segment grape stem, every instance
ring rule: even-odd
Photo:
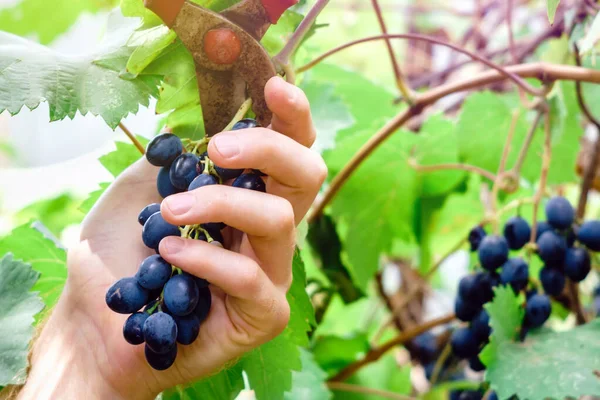
[[[528,132],[524,143],[521,149],[517,160],[511,170],[516,176],[520,175],[521,168],[527,155],[529,148],[534,137],[542,117],[543,117],[543,113],[537,112],[533,122]]]
[[[316,204],[308,218],[309,223],[314,222],[336,195],[353,173],[381,144],[401,127],[415,116],[419,115],[429,106],[445,96],[466,90],[477,88],[485,85],[505,80],[506,76],[501,74],[497,71],[486,71],[466,79],[442,85],[418,95],[414,105],[404,109],[390,120],[359,149],[351,159],[334,178],[320,201]],[[552,64],[541,62],[505,67],[506,70],[521,77],[536,78],[544,82],[555,80],[572,80],[596,83],[600,83],[600,71],[574,66]]]
[[[502,183],[504,179],[504,175],[506,167],[507,158],[510,153],[511,145],[520,115],[520,111],[518,109],[513,112],[510,126],[508,131],[503,150],[497,173],[497,176],[493,183],[491,194],[491,209],[493,214],[495,214],[497,209],[497,200],[498,192]]]
[[[339,391],[372,395],[388,399],[397,400],[416,400],[416,398],[395,393],[378,389],[371,388],[365,387],[358,385],[340,382],[328,382],[327,385],[328,388],[334,391]]]
[[[243,119],[248,111],[251,109],[252,105],[252,100],[251,98],[247,98],[242,104],[230,122],[223,130],[224,131],[230,131],[236,123]]]
[[[411,167],[416,170],[420,172],[431,172],[443,170],[460,170],[472,172],[477,174],[492,181],[496,181],[496,176],[492,173],[482,168],[472,165],[461,163],[450,163],[442,164],[426,165],[422,165],[418,164],[414,158],[410,158],[408,162]]]
[[[144,146],[140,143],[133,133],[121,122],[119,122],[118,126],[126,135],[142,155],[144,155],[145,154],[145,150]]]
[[[544,115],[545,124],[544,129],[544,148],[542,158],[542,163],[539,187],[534,197],[532,223],[530,241],[531,245],[535,243],[537,232],[537,216],[540,202],[544,196],[547,180],[548,173],[550,166],[552,150],[551,145],[550,110],[546,102],[540,104],[544,107],[539,109]]]
[[[327,382],[343,382],[364,366],[376,361],[388,351],[396,346],[401,345],[413,339],[417,336],[437,326],[443,325],[452,322],[455,318],[455,314],[453,313],[428,321],[405,331],[401,333],[397,336],[391,339],[380,346],[371,348],[364,357],[348,365],[337,374],[330,378]]]
[[[431,376],[430,383],[433,387],[437,382],[444,364],[449,357],[452,353],[452,346],[449,340],[448,343],[444,347],[436,362]]]
[[[395,77],[397,87],[404,98],[409,104],[413,104],[413,93],[406,81],[401,70],[391,43],[390,38],[386,38],[385,41]],[[377,0],[371,0],[373,8],[377,17],[382,34],[387,35],[388,33],[384,18],[381,9]]]

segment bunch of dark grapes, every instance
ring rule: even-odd
[[[519,251],[531,240],[531,228],[527,221],[518,216],[509,219],[503,228],[503,236],[490,235],[480,226],[473,228],[468,237],[472,251],[477,251],[481,270],[462,278],[459,284],[455,307],[456,317],[465,322],[469,322],[469,326],[457,329],[452,333],[451,344],[455,355],[469,360],[470,367],[477,372],[486,368],[478,358],[478,354],[483,346],[488,342],[491,331],[489,324],[489,315],[482,306],[494,298],[493,287],[500,285],[508,285],[516,292],[526,292],[525,316],[522,329],[522,338],[528,329],[541,327],[550,316],[551,310],[550,296],[558,296],[563,292],[567,277],[575,282],[582,282],[590,272],[591,264],[589,251],[600,251],[600,221],[587,221],[578,226],[575,222],[575,212],[571,204],[563,197],[553,197],[546,203],[545,212],[547,221],[538,222],[536,233],[536,254],[545,263],[540,273],[540,280],[544,293],[538,292],[538,288],[532,286],[529,277],[529,267],[526,261],[517,255],[510,254],[511,251]]]
[[[106,293],[106,302],[110,309],[120,314],[130,314],[123,327],[123,335],[126,341],[133,345],[145,344],[146,361],[156,370],[165,370],[174,363],[177,353],[177,344],[190,345],[198,338],[201,323],[207,318],[211,307],[211,293],[206,280],[183,271],[164,260],[159,254],[154,254],[142,261],[135,276],[120,279]],[[157,136],[147,145],[146,158],[152,165],[161,167],[157,179],[157,190],[163,198],[173,194],[233,180],[233,186],[265,192],[265,184],[259,171],[246,171],[242,169],[227,169],[214,165],[205,151],[209,140],[183,141],[172,133],[164,133]],[[222,230],[227,226],[220,222],[181,227],[170,224],[164,220],[160,212],[160,204],[155,203],[147,206],[139,213],[138,220],[143,227],[142,238],[144,244],[158,253],[158,247],[162,239],[168,236],[180,236],[204,241],[223,247]],[[246,119],[234,125],[233,130],[257,127],[256,120]]]

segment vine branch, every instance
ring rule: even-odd
[[[363,145],[332,181],[321,201],[317,203],[308,219],[309,223],[314,221],[322,212],[361,163],[391,135],[413,117],[422,113],[425,108],[447,95],[471,89],[505,80],[506,76],[496,71],[487,71],[466,79],[442,85],[418,96],[414,105],[403,110],[393,118]],[[506,70],[523,78],[535,78],[543,82],[558,80],[570,80],[600,83],[600,71],[574,66],[550,64],[543,62],[529,63],[506,67]]]
[[[126,126],[121,122],[119,122],[118,126],[127,136],[130,140],[135,146],[142,155],[146,154],[145,153],[145,149],[144,147]]]
[[[465,164],[461,163],[452,163],[429,165],[420,165],[413,159],[409,160],[409,165],[414,169],[420,172],[432,172],[442,170],[462,170],[475,173],[479,175],[492,181],[496,180],[496,176],[492,173],[484,169],[474,165]]]
[[[428,321],[403,332],[378,347],[373,348],[361,359],[348,365],[337,374],[328,380],[331,382],[340,382],[344,381],[353,375],[357,371],[366,365],[377,360],[393,347],[403,344],[413,339],[417,336],[437,326],[449,323],[455,319],[455,314],[454,313]]]
[[[544,103],[544,110],[539,112],[543,113],[545,121],[544,132],[544,148],[542,158],[542,163],[539,187],[534,197],[533,210],[531,233],[530,239],[530,243],[535,243],[537,232],[537,216],[540,203],[544,195],[547,181],[548,172],[550,167],[551,157],[551,141],[550,118],[550,112],[546,103]]]

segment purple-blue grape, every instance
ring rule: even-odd
[[[475,226],[469,233],[468,238],[469,244],[470,242],[470,249],[472,252],[477,250],[478,249],[481,242],[486,235],[487,235],[483,227],[479,226]]]
[[[558,269],[550,267],[545,267],[540,270],[540,280],[545,293],[552,296],[557,296],[561,294],[565,286],[566,281],[564,273]]]
[[[233,131],[238,130],[245,129],[254,128],[259,126],[258,122],[254,119],[250,118],[246,118],[241,120],[234,124],[231,130]]]
[[[266,192],[266,186],[264,182],[258,174],[252,173],[241,174],[238,178],[236,178],[232,185],[235,187],[253,190],[261,192]]]
[[[142,229],[142,240],[147,247],[157,250],[161,240],[168,236],[179,236],[181,235],[179,227],[171,224],[165,221],[160,212],[151,215]]]
[[[205,186],[218,184],[218,180],[213,176],[208,174],[200,174],[190,183],[187,189],[189,191],[191,191]]]
[[[237,178],[238,177],[244,172],[244,169],[229,169],[220,167],[216,165],[214,165],[215,170],[218,175],[221,179],[222,181],[226,181]]]
[[[474,306],[478,306],[484,303],[483,298],[481,290],[481,276],[478,274],[470,274],[465,276],[460,280],[458,288],[458,296],[467,302]]]
[[[170,178],[170,171],[168,167],[162,167],[159,171],[157,178],[157,188],[158,192],[161,196],[161,197],[165,198],[171,195],[182,192],[172,184]]]
[[[106,303],[110,309],[117,313],[124,314],[131,314],[142,308],[148,301],[148,291],[139,285],[137,281],[134,277],[127,277],[119,280],[109,288],[106,294]]]
[[[509,219],[505,225],[503,232],[508,244],[509,248],[513,250],[518,250],[522,248],[530,239],[531,234],[531,230],[528,222],[521,217],[517,216]]]
[[[472,390],[464,390],[466,391],[462,391],[459,397],[459,400],[482,400],[483,396],[483,395],[480,391]]]
[[[544,221],[541,221],[537,223],[536,228],[536,241],[539,239],[542,234],[548,231],[553,231],[554,229],[548,222]]]
[[[565,273],[573,282],[581,282],[586,278],[591,270],[591,261],[590,256],[587,250],[582,248],[569,248],[566,253],[564,263]]]
[[[480,372],[485,370],[486,369],[485,365],[481,362],[478,356],[477,355],[472,357],[468,361],[470,369],[476,372]]]
[[[600,221],[596,220],[591,220],[589,221],[585,221],[579,228],[577,235],[577,239],[585,246],[590,250],[596,252],[600,251]]]
[[[173,134],[169,133],[164,133],[157,136],[148,144],[145,155],[147,160],[153,165],[163,167],[170,166],[173,161],[183,152],[183,146],[180,138]]]
[[[135,276],[141,286],[147,289],[159,289],[164,286],[171,276],[172,270],[172,266],[159,255],[152,255],[143,260]]]
[[[509,284],[516,293],[524,289],[527,285],[529,278],[529,268],[527,263],[521,258],[510,258],[503,266],[500,274],[501,284]]]
[[[181,190],[186,190],[192,182],[200,173],[198,166],[200,159],[197,155],[190,153],[184,153],[177,157],[171,166],[169,172],[171,183],[177,188]]]
[[[157,312],[147,318],[143,326],[143,333],[146,344],[154,353],[165,354],[176,345],[177,331],[177,326],[173,317],[165,312]]]
[[[459,296],[457,296],[455,300],[455,314],[459,320],[467,322],[472,320],[477,314],[481,308],[480,304],[470,302],[466,300]]]
[[[146,343],[145,350],[145,357],[148,363],[152,368],[156,370],[161,371],[165,370],[172,366],[175,361],[177,354],[177,346],[175,345],[164,353],[155,353]]]
[[[143,327],[146,320],[149,316],[149,314],[142,312],[136,312],[129,317],[125,322],[123,329],[123,336],[127,342],[133,345],[138,345],[144,343]]]
[[[195,308],[199,300],[199,290],[192,276],[185,273],[172,276],[164,287],[163,296],[164,302],[172,315],[181,316],[185,316],[191,313]]]
[[[507,260],[509,251],[508,244],[505,238],[495,235],[488,235],[482,240],[478,249],[478,254],[481,265],[483,268],[489,271],[494,271],[503,265]]]
[[[417,359],[423,364],[426,364],[434,360],[438,352],[437,337],[430,332],[426,332],[422,334],[417,336],[412,340],[411,345],[414,356]]]
[[[450,341],[453,351],[456,356],[460,358],[467,359],[478,354],[480,345],[480,341],[476,337],[471,329],[467,328],[458,328],[452,333]]]
[[[574,221],[575,217],[575,211],[570,202],[566,198],[559,196],[555,196],[548,201],[545,208],[546,217],[549,224],[556,229],[563,230],[569,228]]]
[[[206,319],[210,311],[212,303],[212,299],[210,290],[208,286],[204,286],[206,287],[199,288],[199,298],[196,306],[193,313],[198,317],[201,323]]]
[[[528,299],[526,304],[525,311],[525,321],[527,326],[531,328],[536,328],[542,326],[546,322],[549,317],[551,313],[551,303],[549,298],[547,295],[539,294],[535,294]]]
[[[489,337],[491,333],[491,328],[489,324],[490,319],[488,312],[483,308],[471,321],[470,327],[476,338],[480,341],[486,341]]]
[[[139,213],[138,218],[138,222],[143,226],[149,217],[153,214],[157,212],[160,212],[160,204],[158,203],[153,203],[143,208],[144,209]]]
[[[548,231],[543,233],[537,241],[538,251],[539,256],[547,266],[562,268],[567,248],[566,239],[553,231]]]
[[[192,313],[192,314],[182,317],[175,316],[174,318],[177,325],[177,342],[184,345],[190,345],[195,341],[198,336],[200,327],[200,320],[196,315]]]

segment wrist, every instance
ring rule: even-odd
[[[30,360],[31,364],[30,371],[26,382],[18,397],[19,400],[67,399],[75,398],[98,399],[119,399],[123,398],[109,383],[102,374],[95,356],[99,352],[94,347],[99,346],[101,342],[95,342],[95,333],[86,331],[80,328],[87,325],[83,322],[77,323],[84,317],[68,311],[59,303],[46,323],[37,339],[33,343]]]

